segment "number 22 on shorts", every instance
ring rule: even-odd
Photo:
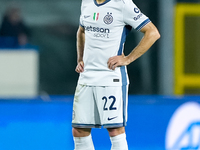
[[[111,110],[118,110],[116,109],[118,108],[114,107],[115,101],[116,103],[116,98],[113,96],[108,97],[108,98],[105,96],[101,99],[105,101],[103,109],[104,111]],[[112,100],[112,102],[110,106],[108,107],[106,107],[108,99],[111,100]]]

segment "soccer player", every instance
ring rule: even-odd
[[[160,35],[157,29],[147,16],[145,16],[135,4],[130,0],[90,0],[82,9],[79,28],[77,32],[77,66],[75,70],[80,74],[74,98],[73,111],[72,130],[75,146],[75,150],[94,150],[93,142],[91,136],[91,129],[96,127],[99,128],[102,126],[108,130],[112,145],[111,150],[128,150],[125,131],[125,128],[127,120],[127,108],[128,86],[129,82],[127,74],[126,66],[141,56],[153,45],[156,40],[160,38]],[[123,49],[126,37],[131,28],[133,28],[145,34],[144,35],[140,42],[131,52],[127,57],[123,53]]]

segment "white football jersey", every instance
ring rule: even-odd
[[[81,84],[95,86],[120,86],[129,84],[126,66],[118,67],[114,70],[109,70],[107,63],[110,57],[118,55],[122,55],[123,49],[127,34],[128,34],[132,27],[138,31],[151,21],[138,9],[138,7],[130,0],[107,0],[101,4],[97,4],[96,0],[92,0],[87,3],[82,10],[80,18],[80,24],[85,30],[85,43],[83,59],[84,63],[84,72],[80,73],[79,79],[78,83]]]

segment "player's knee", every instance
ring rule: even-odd
[[[119,128],[107,128],[108,132],[109,132],[109,136],[112,137],[125,133],[125,128],[123,127]]]
[[[76,137],[82,137],[89,136],[91,132],[91,129],[87,129],[77,128],[73,128],[72,131],[73,136]]]

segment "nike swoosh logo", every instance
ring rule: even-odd
[[[88,16],[84,16],[85,19],[89,17],[90,17],[90,15]]]
[[[108,121],[112,120],[118,117],[117,115],[116,117],[110,118],[108,116]]]

